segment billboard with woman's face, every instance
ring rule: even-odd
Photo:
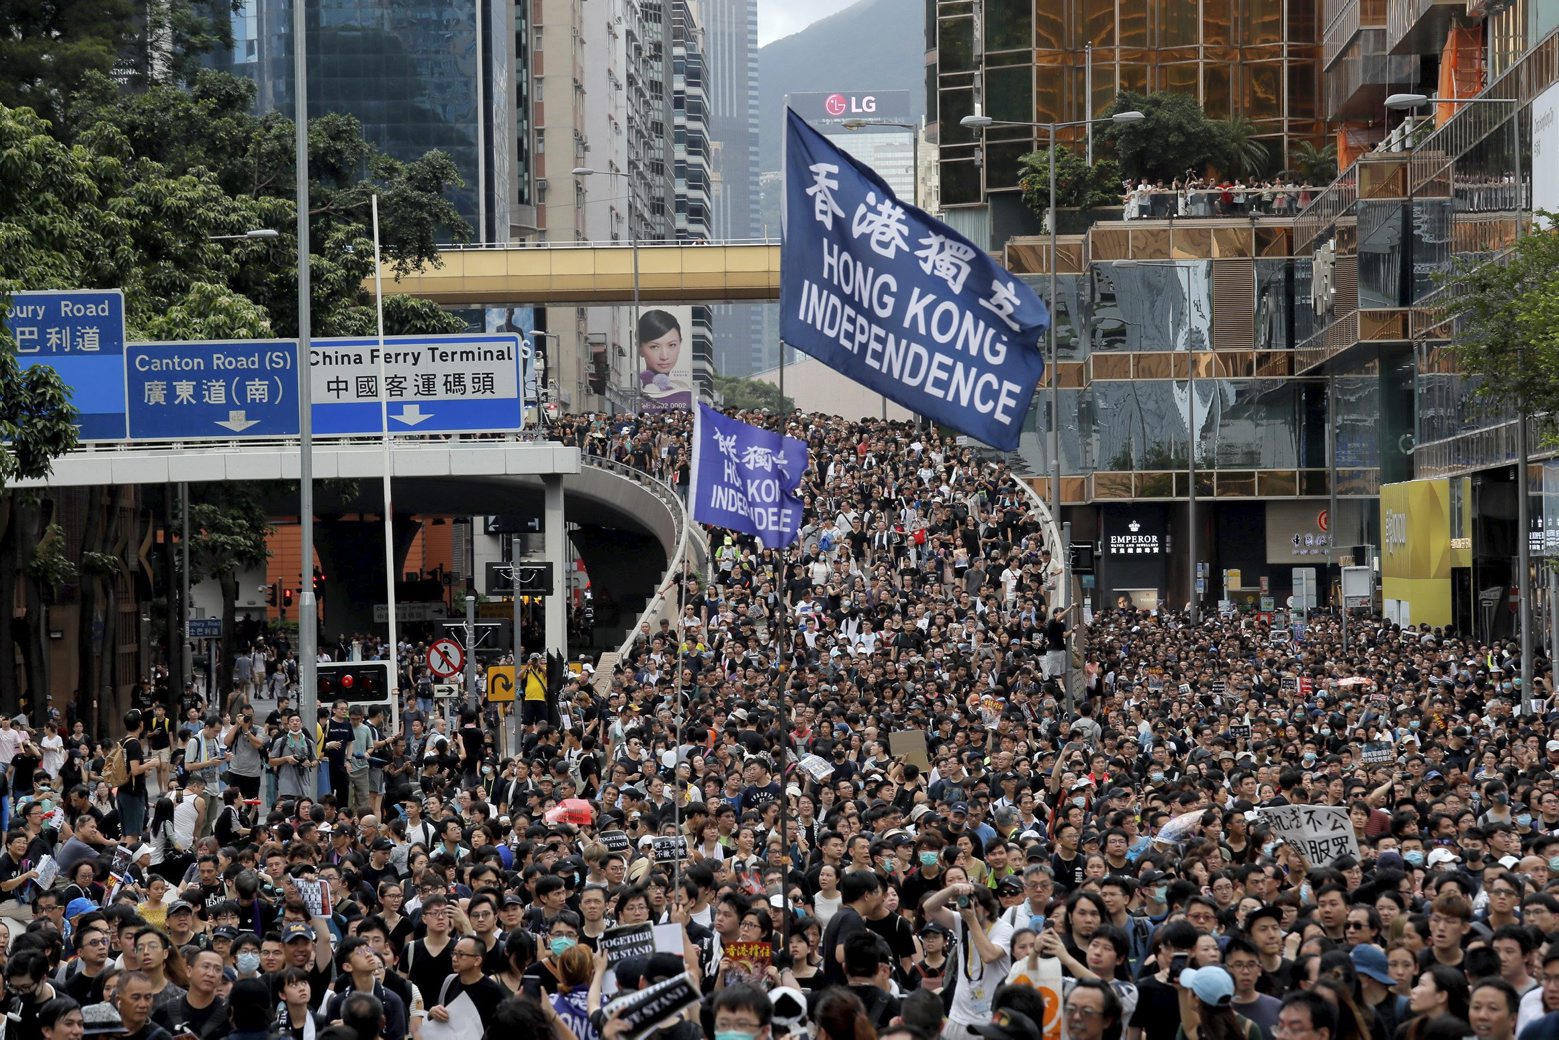
[[[636,335],[638,387],[641,393],[640,411],[687,410],[693,408],[694,392],[692,373],[692,307],[670,307],[640,311]]]

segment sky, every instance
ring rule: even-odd
[[[818,19],[848,7],[853,0],[758,0],[758,41],[761,46],[799,31]]]

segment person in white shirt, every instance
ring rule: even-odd
[[[964,882],[951,885],[928,897],[922,905],[926,918],[953,930],[957,963],[949,966],[949,972],[957,971],[958,982],[942,1034],[943,1040],[971,1040],[971,1026],[988,1022],[991,1016],[991,1001],[997,987],[1004,981],[1011,965],[1009,952],[1013,928],[999,920],[1000,907],[995,895],[989,888]]]

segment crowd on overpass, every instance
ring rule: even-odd
[[[1505,1040],[1559,1036],[1559,722],[1545,673],[1537,691],[1519,690],[1512,646],[1359,618],[1346,645],[1333,619],[1314,615],[1299,639],[1248,613],[1189,620],[1175,610],[1052,611],[1065,571],[1048,553],[1028,494],[1003,462],[911,424],[795,414],[782,422],[810,448],[802,538],[782,551],[713,530],[709,572],[668,575],[677,618],[641,631],[616,669],[559,674],[522,661],[518,739],[512,744],[475,706],[442,715],[405,647],[400,730],[343,701],[304,721],[258,668],[219,705],[151,705],[125,719],[130,736],[103,745],[21,719],[0,721],[12,815],[0,866],[9,1027],[36,1038],[288,1035],[301,1040],[443,1040],[452,1030],[500,1037],[519,1029],[558,1040],[765,1040],[782,1037],[996,1040]],[[687,480],[689,416],[564,417],[558,437],[677,485]],[[1318,842],[1294,821],[1345,820]]]

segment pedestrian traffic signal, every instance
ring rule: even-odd
[[[294,597],[294,591],[290,588],[283,588],[283,608],[288,609],[293,605]]]
[[[279,606],[282,601],[282,587],[280,582],[272,582],[266,589],[267,605],[273,607]]]
[[[338,699],[353,702],[388,702],[386,662],[342,662],[338,663],[321,663],[317,665],[318,700],[321,705]]]

